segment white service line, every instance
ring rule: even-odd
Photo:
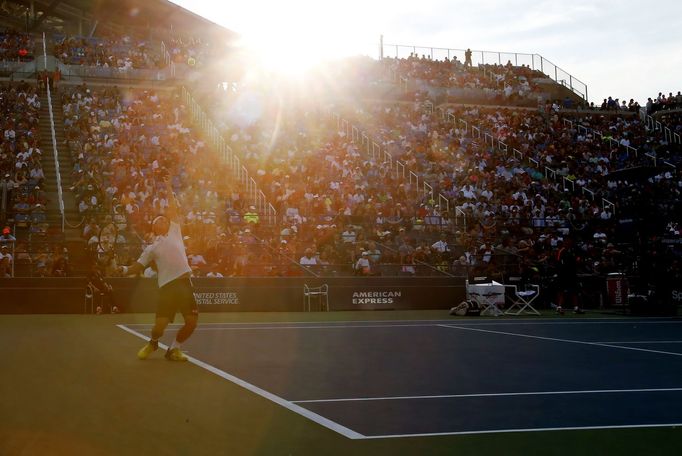
[[[500,429],[473,431],[461,431],[449,432],[427,433],[403,434],[377,435],[365,436],[362,438],[366,440],[377,439],[400,438],[427,437],[458,435],[492,434],[501,433],[513,433],[534,432],[557,431],[601,430],[622,429],[654,428],[671,427],[673,428],[682,426],[682,423],[663,423],[659,424],[622,425],[589,426],[573,427],[560,427],[508,429]]]
[[[437,325],[444,328],[457,329],[468,331],[473,331],[496,334],[527,338],[552,341],[594,346],[615,348],[619,349],[652,353],[669,355],[682,357],[682,353],[671,352],[632,347],[627,347],[605,343],[581,341],[575,340],[555,338],[523,334],[498,331],[451,325]]]
[[[519,392],[485,393],[438,395],[412,396],[365,397],[363,398],[345,398],[327,399],[290,401],[294,403],[317,403],[340,402],[390,401],[395,400],[412,400],[433,399],[456,398],[480,398],[514,396],[532,396],[555,395],[590,394],[629,393],[637,393],[644,392],[648,393],[661,392],[682,392],[682,387],[677,388],[655,388],[621,389],[589,390],[546,391]]]
[[[365,436],[313,412],[262,389],[241,379],[193,357],[188,356],[188,361],[209,371],[210,372],[277,404],[314,422],[338,433],[350,439],[363,439]],[[150,338],[138,332],[123,325],[116,325],[121,329],[142,339],[149,341]],[[166,349],[166,345],[159,343],[159,346]]]
[[[595,343],[604,344],[675,344],[682,343],[682,341],[678,340],[647,340],[643,341],[595,341]]]

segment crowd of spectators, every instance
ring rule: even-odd
[[[470,65],[465,65],[455,57],[451,59],[435,60],[423,55],[412,54],[407,58],[384,58],[381,62],[388,72],[408,81],[414,81],[419,84],[422,92],[428,92],[434,89],[460,89],[453,100],[465,97],[477,97],[489,103],[504,104],[537,104],[539,98],[546,98],[536,80],[547,76],[526,66],[515,66],[510,62],[504,65],[480,65],[475,68]],[[418,91],[417,96],[422,96]]]
[[[608,98],[604,99],[599,108],[602,111],[615,111],[628,112],[639,113],[641,107],[634,99],[630,99],[628,103],[626,100],[622,100],[609,96]]]
[[[530,258],[549,265],[564,236],[578,236],[581,258],[595,260],[581,264],[584,272],[604,273],[622,269],[632,258],[628,249],[619,250],[616,245],[624,239],[618,236],[614,210],[620,202],[615,186],[635,186],[634,181],[610,180],[609,175],[619,169],[647,163],[646,153],[663,157],[666,144],[648,134],[637,116],[573,112],[565,115],[559,109],[543,112],[513,108],[451,108],[454,116],[506,143],[509,151],[516,149],[521,155],[503,154],[491,147],[481,136],[475,138],[439,115],[426,113],[421,104],[378,104],[343,115],[364,130],[403,165],[450,199],[451,211],[447,214],[438,202],[417,192],[412,183],[398,178],[381,156],[370,157],[364,145],[347,143],[349,138],[321,136],[306,119],[315,118],[315,125],[324,124],[321,113],[308,112],[280,118],[277,136],[272,134],[275,125],[258,122],[245,126],[232,123],[225,133],[268,195],[272,196],[280,214],[286,214],[285,222],[299,222],[298,231],[312,220],[318,229],[342,236],[349,219],[364,242],[373,241],[385,251],[417,253],[421,261],[457,274],[477,264],[478,272],[500,269],[498,255],[526,264]],[[340,255],[341,261],[356,265],[356,270],[367,270],[363,252],[368,246],[362,242],[355,255]],[[317,247],[298,251],[299,262],[309,265],[319,264]],[[679,175],[672,170],[657,177],[656,186],[678,186]],[[433,236],[445,231],[449,250],[445,255],[436,250]],[[456,212],[466,214],[474,233],[466,232],[454,217]],[[393,242],[402,227],[411,239],[406,245]],[[334,131],[337,125],[323,125],[322,131]],[[641,149],[639,154],[628,153],[627,146]],[[526,257],[527,248],[543,253]],[[565,187],[564,176],[572,183],[570,192]],[[613,207],[602,202],[602,198],[615,203]],[[399,264],[408,257],[396,255]],[[619,145],[614,152],[612,138]],[[674,218],[674,211],[664,214]],[[499,263],[488,267],[491,260]]]
[[[657,112],[664,110],[669,111],[682,109],[682,92],[678,91],[675,95],[671,92],[666,96],[663,92],[659,92],[658,96],[654,98],[648,98],[646,106],[647,115],[652,115]]]
[[[173,36],[168,39],[163,41],[170,58],[175,64],[185,64],[191,67],[200,67],[212,58],[215,53],[215,48],[212,43],[196,36],[185,37],[177,36]]]
[[[678,91],[676,95],[671,92],[667,95],[661,91],[655,98],[648,98],[644,107],[647,115],[652,115],[660,111],[672,111],[682,109],[682,92]],[[642,107],[636,100],[630,98],[629,102],[617,98],[609,97],[604,99],[599,109],[605,111],[626,111],[639,113]]]
[[[234,275],[254,273],[273,275],[303,274],[296,258],[307,251],[311,254],[303,266],[332,270],[347,267],[368,256],[371,266],[359,264],[357,273],[378,274],[375,266],[379,261],[399,264],[406,262],[411,265],[401,272],[417,273],[419,262],[436,253],[428,244],[409,246],[399,242],[393,248],[379,253],[373,242],[397,235],[412,223],[408,208],[386,202],[384,217],[380,205],[364,203],[366,184],[338,186],[351,170],[348,162],[342,165],[344,159],[360,164],[358,151],[343,138],[330,138],[322,149],[307,149],[320,140],[321,133],[311,131],[310,137],[292,134],[288,127],[277,143],[275,154],[291,146],[305,153],[290,164],[273,156],[273,163],[282,166],[269,172],[259,169],[262,182],[270,180],[267,190],[273,194],[285,225],[259,224],[259,217],[237,192],[220,187],[219,167],[183,124],[184,108],[173,95],[139,92],[123,96],[115,89],[92,90],[82,86],[65,94],[63,101],[67,139],[74,158],[75,185],[73,189],[83,214],[95,217],[83,228],[83,236],[95,246],[98,227],[97,213],[111,214],[112,208],[119,208],[134,230],[142,237],[153,215],[163,211],[169,197],[158,188],[161,181],[170,177],[182,207],[190,262],[199,274]],[[242,144],[245,150],[251,147],[249,166],[257,166],[261,143],[265,136],[259,135],[259,144]],[[379,199],[383,197],[378,181],[370,186]],[[132,232],[124,230],[125,241],[134,240]],[[310,174],[310,169],[320,169],[317,178]]]
[[[0,125],[2,132],[0,139],[0,174],[2,178],[3,216],[20,226],[28,226],[33,233],[42,233],[46,232],[45,219],[45,206],[47,199],[45,192],[40,188],[45,178],[41,163],[42,153],[40,148],[38,131],[40,104],[35,86],[24,82],[10,83],[0,86]]]
[[[680,145],[675,143],[671,135],[666,133],[660,128],[652,128],[640,119],[639,115],[622,116],[618,115],[601,115],[578,113],[566,117],[577,124],[587,128],[580,130],[576,136],[579,141],[588,141],[593,144],[593,148],[600,148],[600,154],[614,161],[612,168],[619,169],[636,166],[654,166],[660,163],[681,164]],[[669,122],[672,132],[680,133],[680,116],[676,114],[670,114],[662,117],[662,121]]]
[[[64,92],[63,99],[66,140],[74,161],[74,192],[80,213],[89,221],[84,225],[82,234],[90,246],[97,246],[99,225],[112,221],[119,226],[120,243],[131,247],[130,255],[139,250],[140,242],[148,242],[149,225],[153,217],[165,211],[172,196],[165,187],[168,181],[179,199],[188,239],[188,251],[193,257],[192,261],[198,270],[206,263],[200,257],[216,246],[208,245],[224,238],[225,222],[232,211],[243,212],[245,205],[239,194],[231,192],[224,179],[224,167],[215,156],[206,151],[204,142],[187,126],[186,109],[180,102],[176,91],[121,91],[117,88],[91,89],[86,84]]]
[[[184,37],[174,35],[162,41],[154,41],[131,35],[118,35],[113,33],[102,36],[87,37],[83,36],[57,36],[55,40],[54,53],[64,63],[70,65],[81,65],[117,69],[121,71],[144,69],[164,69],[169,62],[197,69],[215,57],[224,57],[212,43],[196,36]]]
[[[10,274],[16,264],[31,264],[29,250],[35,247],[35,242],[42,242],[48,231],[46,208],[48,196],[42,187],[45,179],[42,163],[42,154],[39,135],[39,114],[41,106],[36,86],[20,80],[0,85],[0,202],[2,222],[7,224],[0,239],[2,251],[0,255],[0,277]],[[25,242],[18,244],[10,226],[20,229],[26,229],[29,236]]]
[[[67,65],[82,65],[118,69],[124,71],[134,69],[160,69],[165,65],[161,55],[148,40],[127,35],[113,35],[93,37],[75,36],[61,36],[55,38],[54,55]]]
[[[70,275],[71,271],[68,248],[61,242],[55,242],[52,240],[45,240],[43,241],[16,241],[14,249],[14,260],[17,268],[26,267],[32,277],[66,277]]]
[[[314,265],[333,259],[341,264],[355,264],[357,272],[375,273],[383,269],[378,262],[400,265],[398,272],[409,274],[417,272],[414,264],[427,263],[446,272],[472,266],[479,252],[469,246],[456,246],[443,248],[438,233],[447,232],[451,243],[456,239],[454,225],[448,213],[416,191],[415,185],[400,180],[380,158],[369,158],[355,145],[349,143],[350,138],[328,134],[335,131],[335,127],[320,121],[319,115],[311,114],[317,124],[323,123],[322,133],[302,124],[290,128],[286,119],[281,119],[280,131],[276,139],[268,134],[269,128],[256,129],[252,127],[231,133],[232,145],[242,153],[250,170],[257,176],[265,191],[271,195],[280,214],[284,214],[284,223],[293,225],[282,231],[299,233],[313,227],[321,236],[338,241],[321,250],[316,242],[307,253],[303,249],[300,263]],[[486,261],[481,261],[479,265],[486,268],[494,256],[485,255]],[[362,254],[376,249],[379,244],[381,255]],[[460,264],[460,252],[468,258],[466,265]],[[373,267],[368,270],[365,255]]]
[[[535,169],[520,162],[517,156],[501,154],[475,140],[468,142],[453,135],[458,133],[451,122],[441,125],[429,118],[419,106],[407,108],[383,106],[372,112],[363,120],[376,119],[373,133],[395,158],[403,160],[452,198],[467,201],[458,207],[485,224],[508,227],[520,222],[536,234],[522,241],[535,244],[548,231],[565,230],[589,239],[588,232],[605,242],[599,243],[604,247],[610,243],[615,225],[609,206],[603,207],[590,197],[566,193],[561,181],[552,182]],[[539,164],[553,168],[558,176],[565,176],[575,183],[576,187],[588,185],[604,197],[619,204],[621,200],[616,187],[639,188],[633,179],[626,181],[609,177],[613,171],[638,163],[626,154],[614,154],[607,136],[613,135],[629,144],[628,135],[646,142],[640,157],[648,150],[660,153],[663,144],[655,144],[656,140],[644,139],[646,133],[637,117],[626,120],[614,117],[596,119],[605,130],[605,138],[568,128],[557,118],[546,121],[536,113],[521,110],[471,108],[452,111],[456,117],[489,132],[506,143],[510,150],[516,149]],[[680,176],[676,170],[668,168],[667,172],[661,172],[653,183],[658,188],[679,188]],[[677,213],[669,208],[663,213],[666,220],[675,220]],[[466,183],[448,190],[452,181]],[[496,233],[496,239],[504,239],[505,233]],[[603,260],[598,262],[601,267],[610,263]],[[488,224],[486,218],[496,219]],[[402,123],[404,128],[395,128]]]
[[[618,113],[565,113],[552,107],[546,111],[513,107],[521,100],[538,100],[537,71],[509,64],[473,67],[454,60],[437,61],[413,55],[406,59],[387,59],[381,64],[401,76],[423,82],[428,87],[475,89],[493,94],[506,107],[449,107],[446,112],[426,111],[417,103],[372,103],[342,114],[367,132],[391,157],[373,154],[368,144],[352,141],[325,112],[307,108],[273,109],[266,100],[251,120],[225,123],[224,135],[280,215],[275,223],[265,219],[239,189],[230,187],[223,178],[228,172],[189,123],[187,108],[174,90],[121,90],[115,87],[95,89],[84,84],[62,92],[67,144],[74,160],[74,195],[84,220],[82,235],[89,245],[96,246],[99,226],[112,220],[121,228],[119,262],[128,262],[148,239],[149,221],[167,208],[172,195],[165,188],[168,181],[181,204],[189,260],[198,275],[298,275],[306,270],[364,275],[432,273],[436,271],[458,275],[499,273],[550,274],[554,254],[566,237],[576,237],[583,272],[600,274],[622,269],[628,261],[628,249],[621,247],[614,210],[634,210],[641,201],[636,192],[680,194],[680,174],[674,167],[643,180],[610,178],[620,168],[647,164],[647,156],[673,161],[676,151],[663,139],[648,131],[638,117],[622,111],[639,112],[637,103],[606,99],[601,109]],[[162,63],[145,42],[129,39],[96,39],[66,38],[56,49],[63,59],[75,64],[135,68],[158,68]],[[173,61],[194,65],[211,51],[205,42],[174,40],[165,43]],[[40,188],[38,179],[19,210],[39,214]],[[12,154],[26,164],[25,177],[40,177],[33,153]],[[229,91],[221,110],[237,104],[238,89]],[[665,218],[674,223],[676,204],[664,205]],[[450,120],[447,113],[479,131],[478,136]],[[409,171],[434,188],[432,194],[412,180]],[[508,147],[506,155],[494,146],[501,140]],[[672,95],[663,99],[668,109],[673,109]],[[447,198],[448,204],[433,196],[440,193]],[[612,206],[602,203],[602,197],[616,203]],[[480,133],[492,135],[492,145]]]
[[[479,65],[479,69],[483,70],[490,75],[489,78],[497,83],[498,87],[503,87],[506,100],[512,101],[515,94],[520,98],[528,97],[531,92],[538,92],[539,88],[533,79],[545,79],[548,77],[538,70],[534,70],[525,65],[515,66],[509,61],[505,64],[491,64]]]

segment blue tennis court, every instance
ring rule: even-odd
[[[354,439],[497,432],[672,426],[682,423],[682,320],[678,319],[510,319],[289,323],[202,324],[184,347],[195,364],[333,430]],[[123,329],[144,339],[149,332],[150,325],[119,325]],[[164,341],[170,341],[178,325],[167,332]]]

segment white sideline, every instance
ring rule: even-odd
[[[283,321],[255,322],[213,322],[201,323],[199,327],[214,326],[225,326],[218,329],[233,329],[228,326],[242,327],[247,326],[270,325],[274,326],[301,325],[296,329],[304,329],[313,325],[327,325],[337,327],[363,327],[365,323],[372,324],[381,324],[386,323],[391,324],[406,323],[398,326],[424,326],[450,324],[473,326],[508,325],[572,325],[595,324],[629,324],[633,325],[646,324],[682,324],[682,320],[678,317],[671,317],[667,319],[661,319],[661,317],[652,317],[652,320],[635,320],[619,318],[594,318],[564,321],[557,319],[521,318],[492,319],[481,321],[460,320],[452,319],[418,320],[355,320],[333,321],[293,321],[289,322]],[[139,323],[126,324],[127,327],[151,327],[151,324]],[[182,323],[169,324],[168,328],[181,327]]]
[[[205,369],[212,373],[277,404],[312,421],[320,425],[338,433],[350,439],[360,439],[365,438],[365,436],[313,412],[273,394],[202,361],[188,355],[189,362]],[[149,341],[150,338],[119,323],[117,327],[142,339]],[[159,343],[159,347],[168,348],[163,344]]]
[[[682,356],[682,353],[671,352],[632,347],[628,347],[606,343],[582,341],[539,336],[507,332],[481,329],[468,327],[449,325],[437,325],[444,328],[456,329],[468,331],[473,331],[496,334],[527,338],[577,344],[621,349],[625,350],[636,351],[677,356]]]
[[[219,331],[258,330],[284,330],[315,329],[352,329],[375,328],[385,328],[406,327],[410,328],[415,327],[437,327],[440,325],[434,324],[386,324],[382,325],[317,325],[295,326],[280,325],[276,326],[263,326],[241,327],[197,327],[194,331]],[[182,327],[167,328],[172,331],[178,330]]]
[[[514,392],[491,393],[456,394],[446,395],[403,396],[372,397],[356,398],[344,398],[309,400],[304,400],[290,401],[294,403],[316,403],[339,402],[389,401],[394,400],[412,400],[431,399],[454,398],[480,398],[514,396],[532,396],[555,395],[591,394],[627,393],[650,392],[682,392],[682,387],[676,388],[649,388],[627,389],[584,390],[548,391]]]

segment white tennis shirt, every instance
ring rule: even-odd
[[[163,236],[158,236],[156,240],[144,249],[137,262],[146,267],[153,261],[156,263],[158,274],[158,286],[161,287],[170,282],[187,273],[192,271],[188,263],[186,252],[180,227],[177,223],[171,221],[168,234]]]

